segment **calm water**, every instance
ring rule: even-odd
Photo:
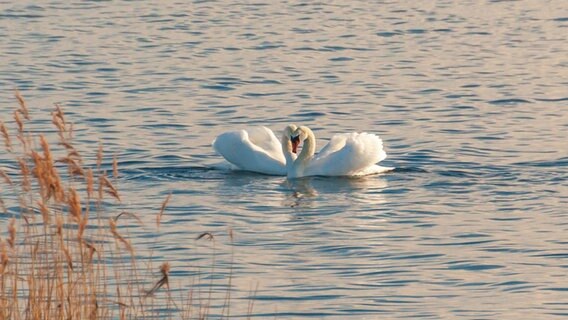
[[[253,314],[254,318],[375,319],[550,319],[568,317],[568,36],[568,8],[565,1],[421,1],[280,1],[252,2],[236,1],[124,2],[0,1],[0,108],[4,122],[11,121],[14,88],[19,88],[33,110],[36,129],[52,130],[48,113],[59,102],[75,125],[77,146],[93,160],[100,139],[108,155],[117,154],[122,171],[119,184],[126,202],[123,207],[139,214],[146,225],[132,224],[128,230],[140,255],[152,255],[156,264],[170,260],[177,288],[188,286],[209,271],[213,244],[194,239],[205,230],[216,235],[215,275],[202,281],[215,283],[214,299],[223,299],[232,264],[233,282],[233,315],[247,315],[247,299],[258,284]],[[210,149],[211,140],[223,131],[263,124],[279,132],[288,122],[312,126],[321,145],[335,133],[357,130],[375,132],[383,138],[389,158],[381,164],[398,167],[393,173],[359,179],[315,178],[296,180],[215,169],[221,159]],[[154,228],[155,215],[168,193],[174,193],[159,232]],[[228,228],[234,231],[234,246],[229,243]]]

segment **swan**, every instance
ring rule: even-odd
[[[303,143],[302,151],[295,160],[291,155],[287,155],[289,148],[283,144],[283,151],[288,161],[286,165],[287,173],[287,178],[297,178],[307,176],[359,176],[382,173],[393,170],[395,168],[383,167],[375,164],[385,159],[387,155],[383,149],[383,144],[381,139],[377,135],[364,132],[362,133],[354,133],[338,134],[334,135],[326,146],[315,156],[316,143],[315,137],[311,129],[305,126],[300,126],[290,135],[291,149],[292,153],[296,153],[298,144]]]
[[[250,171],[270,175],[286,176],[289,168],[296,158],[296,156],[292,151],[292,146],[290,138],[298,126],[291,124],[285,128],[281,141],[278,140],[272,130],[265,127],[251,127],[244,130],[231,131],[225,132],[216,137],[212,143],[213,149],[226,160],[240,170]]]

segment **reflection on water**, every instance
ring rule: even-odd
[[[296,179],[285,179],[284,186],[292,192],[286,196],[286,200],[282,203],[286,206],[295,207],[311,207],[321,201],[325,201],[326,198],[343,198],[350,202],[356,202],[381,205],[385,201],[381,195],[381,190],[388,187],[388,182],[380,176],[367,176],[363,177],[308,177]]]
[[[291,193],[287,194],[285,201],[283,201],[283,206],[296,207],[311,207],[313,198],[318,197],[318,192],[312,187],[311,182],[311,178],[302,178],[298,179],[285,180],[285,184],[286,188],[290,189]]]
[[[33,112],[29,130],[44,132],[52,128],[45,115],[59,102],[74,125],[75,143],[86,162],[93,162],[100,139],[108,155],[117,154],[121,173],[118,183],[127,210],[138,214],[144,225],[130,226],[131,240],[140,255],[172,263],[172,287],[189,287],[187,278],[198,273],[214,284],[213,305],[222,306],[228,278],[232,271],[233,301],[231,315],[247,315],[247,305],[241,301],[259,284],[252,316],[260,318],[374,319],[383,318],[547,319],[568,314],[566,259],[568,188],[566,133],[568,126],[566,81],[567,27],[566,1],[524,1],[448,2],[269,2],[136,2],[0,2],[0,107],[3,122],[12,125],[13,89],[18,86]],[[335,133],[367,131],[381,135],[389,158],[382,165],[400,168],[389,174],[350,179],[315,177],[294,180],[226,170],[216,165],[221,159],[212,151],[211,142],[220,132],[261,124],[278,132],[289,122],[312,127],[321,146]],[[159,232],[151,228],[160,205],[168,194],[172,194]],[[216,243],[202,243],[194,240],[203,231],[216,235]],[[214,276],[204,271],[210,267],[212,247],[217,251]],[[1,152],[2,167],[19,168],[4,161],[8,156]],[[234,230],[234,242],[228,241],[228,229]],[[2,189],[2,198],[14,196]]]

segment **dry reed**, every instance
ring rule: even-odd
[[[163,286],[165,285],[168,290],[169,288],[169,277],[170,265],[168,262],[164,262],[160,267],[160,271],[162,275],[162,278],[156,282],[154,286],[149,290],[146,292],[146,296],[150,296],[152,295]]]
[[[204,319],[208,317],[211,295],[209,290],[209,300],[200,305],[198,315],[193,312],[193,289],[188,290],[188,300],[178,306],[170,295],[170,264],[164,261],[160,267],[160,277],[149,290],[143,290],[141,283],[148,283],[147,278],[140,274],[134,247],[127,237],[129,230],[119,224],[119,218],[128,216],[143,224],[137,215],[123,210],[114,218],[109,218],[108,210],[112,210],[112,204],[103,203],[103,196],[107,194],[120,203],[121,197],[116,186],[118,181],[118,161],[115,155],[112,159],[113,183],[102,169],[104,161],[103,145],[99,143],[94,165],[86,165],[72,142],[72,126],[67,120],[61,106],[57,105],[51,115],[52,122],[55,127],[59,142],[52,147],[47,136],[33,134],[29,109],[20,92],[16,91],[15,96],[20,107],[13,112],[13,123],[16,127],[18,140],[21,145],[21,154],[9,153],[13,158],[12,168],[20,168],[17,172],[0,170],[1,183],[9,186],[0,197],[0,208],[12,216],[8,222],[6,239],[0,239],[0,319],[132,319],[158,316],[161,311],[154,311],[153,300],[164,292],[167,309],[179,309],[178,317],[185,319],[194,318]],[[15,149],[7,127],[4,122],[0,122],[0,130],[7,150],[11,152]],[[172,195],[170,193],[162,203],[156,222],[158,228]],[[6,211],[5,199],[19,202],[20,211]],[[213,234],[207,232],[200,235],[198,239],[214,240]],[[96,210],[97,219],[90,219],[90,210]],[[98,181],[98,194],[95,189],[95,174]],[[230,300],[230,295],[226,296],[224,310]]]
[[[113,175],[114,179],[118,179],[118,163],[116,155],[114,156],[113,157]]]
[[[26,120],[30,120],[29,112],[25,101],[19,91],[20,90],[16,90],[15,92],[15,96],[18,101],[20,109],[17,111],[20,111],[24,116]]]
[[[5,144],[7,151],[11,152],[12,150],[12,145],[10,136],[4,123],[2,122],[0,122],[0,132],[1,132],[5,142]]]
[[[11,186],[13,185],[13,183],[11,179],[6,173],[3,169],[0,168],[0,176],[4,179],[5,183]]]
[[[120,202],[121,200],[118,191],[115,187],[106,176],[106,174],[102,174],[104,175],[101,175],[99,181],[100,185],[99,190],[101,190],[100,193],[101,199],[102,197],[102,191],[105,191]]]
[[[160,227],[161,219],[165,210],[166,207],[171,198],[172,194],[170,193],[167,197],[162,204],[159,214],[157,215],[157,219],[156,224],[158,228]]]
[[[23,122],[19,115],[20,115],[21,112],[19,110],[15,110],[14,113],[14,119],[18,127],[18,131],[19,133],[23,133]]]
[[[126,247],[129,252],[133,253],[133,249],[129,241],[128,241],[118,233],[116,221],[110,217],[109,222],[110,230],[113,236],[121,243]]]

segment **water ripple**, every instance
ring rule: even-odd
[[[98,2],[31,4],[5,1],[0,17],[0,56],[2,63],[0,105],[9,134],[18,132],[13,120],[14,88],[20,89],[30,108],[32,120],[25,124],[27,132],[53,133],[50,114],[53,104],[61,105],[74,129],[73,141],[87,166],[95,162],[100,140],[104,146],[103,171],[112,172],[112,156],[117,156],[120,173],[116,183],[124,200],[119,209],[135,212],[145,224],[127,226],[140,261],[171,261],[171,290],[189,289],[188,278],[198,277],[198,290],[213,288],[211,313],[220,313],[231,276],[231,316],[249,317],[246,299],[255,296],[252,318],[399,319],[541,319],[566,315],[566,248],[568,192],[566,141],[566,32],[565,2],[556,0],[546,2],[491,1],[467,3],[435,2],[428,5],[395,1],[380,3],[380,10],[365,2],[331,3],[326,2],[272,3],[194,1],[186,3],[166,0],[159,5],[143,2]],[[337,133],[364,131],[380,134],[389,157],[381,164],[397,168],[388,174],[354,179],[319,177],[293,180],[231,170],[211,148],[211,141],[221,132],[265,124],[278,135],[287,123],[305,124],[315,129],[319,149]],[[2,188],[8,213],[1,221],[19,213],[17,194]],[[2,169],[13,179],[18,165],[7,152],[1,153]],[[171,194],[159,231],[152,229],[161,204]],[[215,242],[196,242],[197,236],[206,231],[215,235]],[[210,271],[212,251],[216,256],[214,273]],[[155,305],[165,315],[172,310]],[[258,283],[256,297],[250,290]]]

